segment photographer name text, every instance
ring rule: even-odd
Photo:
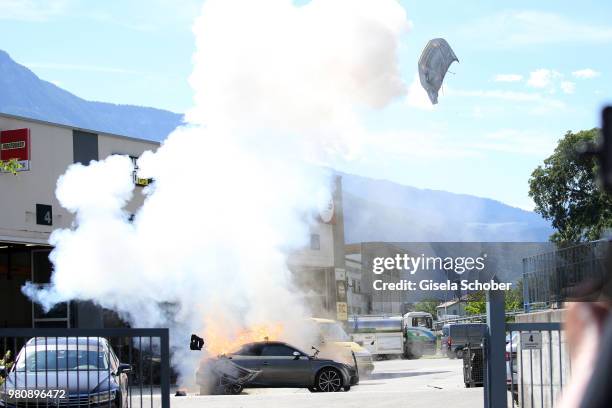
[[[385,282],[382,280],[373,280],[373,286],[374,290],[379,291],[444,291],[450,290],[455,291],[460,289],[470,291],[491,290],[495,291],[500,290],[511,290],[512,282],[498,282],[493,280],[481,282],[478,280],[473,281],[463,280],[456,282],[448,280],[445,282],[439,282],[431,280],[409,281],[411,280],[401,280],[397,282]]]

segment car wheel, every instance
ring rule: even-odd
[[[456,358],[458,359],[462,359],[463,357],[463,349],[457,349],[455,352]]]
[[[241,393],[243,390],[243,386],[238,384],[234,384],[230,385],[227,385],[225,388],[225,394],[233,395],[237,395]]]
[[[416,345],[416,346],[412,348],[411,352],[412,358],[417,359],[421,358],[423,354],[423,349],[422,345]]]
[[[322,392],[337,392],[341,390],[343,385],[343,381],[341,376],[339,372],[335,369],[331,368],[325,368],[319,372],[316,378],[316,388]]]

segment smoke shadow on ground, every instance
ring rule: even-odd
[[[445,373],[449,373],[452,371],[426,371],[422,372],[388,372],[372,373],[367,377],[362,380],[382,380],[411,377],[425,375]]]

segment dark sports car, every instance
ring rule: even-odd
[[[246,369],[251,373],[255,373],[247,383],[235,384],[225,390],[229,393],[240,393],[244,387],[251,388],[306,388],[313,392],[335,392],[343,390],[347,391],[360,380],[355,367],[328,359],[317,359],[317,352],[312,356],[284,342],[272,341],[264,341],[245,344],[238,350],[230,354],[219,356],[217,360],[210,360],[201,366],[197,374],[197,381],[202,387],[210,384],[210,370],[207,365],[214,365],[224,361],[230,361],[240,367]]]

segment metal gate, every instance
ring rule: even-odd
[[[569,354],[563,329],[559,322],[505,323],[504,294],[500,292],[488,292],[487,297],[487,331],[484,343],[485,347],[484,408],[505,408],[509,407],[532,408],[553,408],[570,374],[571,368]]]
[[[506,331],[509,341],[506,345],[505,357],[506,363],[506,382],[509,389],[507,407],[553,407],[569,376],[570,368],[570,361],[563,331],[560,323],[544,322],[542,323],[510,323],[506,325]]]
[[[168,329],[136,329],[128,328],[106,329],[73,329],[59,328],[39,329],[35,328],[17,329],[0,329],[0,408],[88,406],[122,408],[135,407],[170,408],[170,390],[169,337]]]

